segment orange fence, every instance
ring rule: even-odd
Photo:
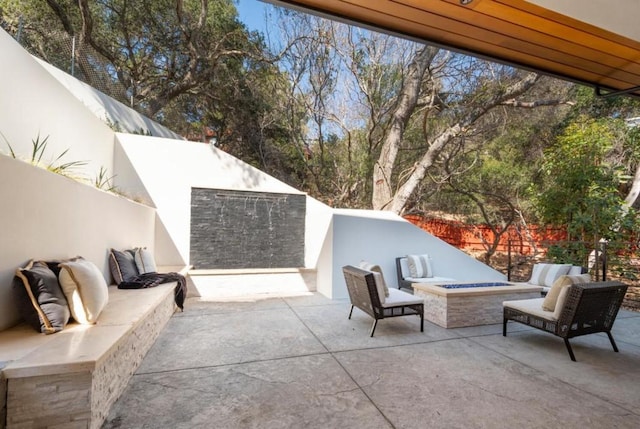
[[[471,225],[456,221],[422,217],[418,215],[408,215],[404,218],[427,232],[460,249],[470,251],[481,251],[486,250],[482,241],[492,243],[494,235],[490,228],[486,224]],[[496,250],[500,252],[508,252],[508,242],[511,241],[511,248],[512,252],[523,255],[528,255],[534,253],[534,246],[539,248],[542,242],[566,240],[567,236],[565,230],[558,228],[534,226],[529,227],[525,235],[522,231],[514,226],[500,238],[500,242]]]

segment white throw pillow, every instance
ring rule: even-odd
[[[433,277],[433,273],[430,260],[430,256],[427,254],[422,254],[420,255],[407,255],[407,261],[411,277],[416,278],[426,278]]]
[[[380,275],[380,280],[376,279],[377,284],[379,281],[383,289],[383,297],[389,297],[389,292],[381,267],[378,265],[372,264],[366,261],[361,261],[358,266],[364,270],[365,270],[381,274]]]
[[[385,293],[388,294],[388,290],[386,290],[386,285],[384,281],[383,277],[381,273],[375,271],[371,271],[372,275],[373,274],[380,303],[380,304],[384,304],[385,302],[386,297]]]
[[[107,304],[109,296],[107,283],[101,271],[91,262],[82,258],[78,258],[73,260],[64,262],[59,265],[60,269],[59,279],[60,285],[67,299],[72,316],[79,324],[95,324],[102,311]]]
[[[149,273],[153,273],[157,272],[157,268],[155,262],[152,252],[145,248],[141,248],[139,247],[135,249],[134,256],[135,263],[137,267],[140,274]]]

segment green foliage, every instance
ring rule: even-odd
[[[60,162],[61,158],[66,155],[69,149],[65,150],[52,160],[47,162],[42,161],[47,149],[49,136],[48,136],[41,140],[39,134],[32,141],[32,148],[30,156],[27,160],[30,164],[43,168],[54,173],[67,176],[71,176],[76,168],[86,165],[87,161],[80,161]],[[3,135],[2,135],[10,151],[10,155],[14,158],[18,158],[15,152],[10,144]]]
[[[545,159],[543,169],[545,176],[545,186],[538,195],[538,206],[541,218],[547,223],[557,225],[566,225],[571,239],[592,243],[602,238],[614,241],[638,228],[636,213],[633,209],[624,210],[624,196],[619,192],[625,179],[620,167],[608,160],[615,147],[616,123],[609,119],[595,119],[581,117],[576,121],[569,124],[558,138],[554,146],[545,151]]]
[[[113,185],[113,179],[116,175],[109,175],[107,169],[103,166],[101,166],[99,171],[94,179],[94,186],[99,189],[110,192],[118,193],[118,189]]]

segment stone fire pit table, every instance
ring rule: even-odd
[[[502,323],[503,317],[503,311],[502,302],[508,300],[517,300],[533,298],[540,298],[542,287],[520,283],[498,282],[442,282],[438,284],[413,283],[414,295],[424,298],[424,318],[444,328],[453,328]]]

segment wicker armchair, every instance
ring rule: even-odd
[[[607,334],[614,351],[619,351],[611,333],[612,327],[628,287],[620,282],[600,282],[598,283],[576,284],[569,287],[564,304],[553,312],[542,310],[540,304],[544,298],[536,299],[504,302],[503,336],[507,336],[507,322],[511,320],[549,332],[564,339],[565,344],[572,361],[576,361],[569,339],[574,337],[602,332]]]
[[[370,336],[373,337],[377,324],[378,320],[385,318],[412,315],[418,315],[420,318],[420,331],[423,332],[424,324],[424,305],[423,300],[403,291],[396,289],[388,289],[389,297],[380,297],[373,273],[349,265],[342,268],[346,283],[351,303],[351,308],[348,317],[350,320],[355,306],[375,319],[370,332]]]

